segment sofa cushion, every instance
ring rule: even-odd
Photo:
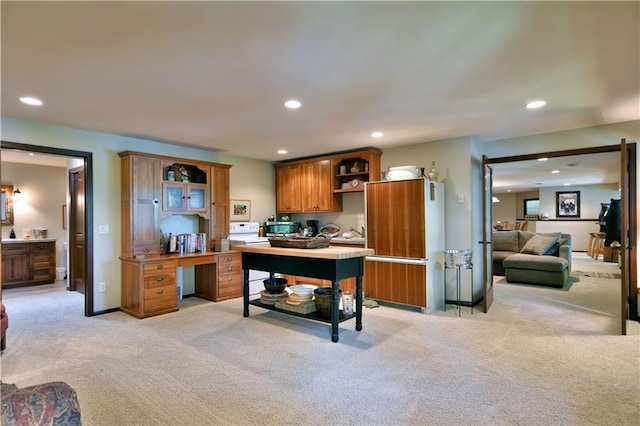
[[[497,262],[501,264],[503,260],[512,255],[514,255],[514,252],[508,251],[495,251],[495,249],[492,253],[492,260],[495,264]]]
[[[492,233],[492,245],[494,251],[502,251],[519,252],[518,239],[518,231],[497,231]]]
[[[562,272],[569,268],[569,263],[566,259],[558,257],[545,255],[520,254],[515,254],[506,258],[503,262],[505,269],[512,268],[544,271],[557,272]]]
[[[558,238],[554,236],[548,236],[536,235],[529,239],[519,252],[529,254],[541,255],[547,252],[558,240]]]

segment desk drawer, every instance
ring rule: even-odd
[[[156,261],[152,261],[144,262],[143,267],[143,271],[144,275],[156,273],[175,273],[176,266],[174,260],[160,260]]]
[[[162,273],[160,274],[145,274],[144,279],[144,288],[147,289],[166,286],[169,285],[175,285],[175,273]]]
[[[235,263],[231,264],[218,264],[217,272],[219,277],[221,277],[232,274],[241,274],[242,270],[242,266],[241,263]]]
[[[234,274],[230,274],[219,277],[218,282],[218,288],[217,295],[219,300],[224,300],[224,299],[240,297],[242,296],[242,273],[236,273]]]
[[[145,314],[177,307],[177,298],[175,285],[167,285],[159,287],[146,289],[144,291],[144,302],[145,308],[144,310]]]
[[[234,263],[241,263],[241,253],[237,252],[239,253],[226,253],[218,256],[217,262],[219,267],[223,265],[226,265]]]

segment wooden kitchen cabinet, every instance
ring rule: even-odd
[[[276,167],[276,208],[277,212],[292,213],[302,211],[302,203],[301,184],[302,180],[301,167],[298,163],[291,165],[285,165]]]
[[[319,161],[306,162],[301,165],[302,173],[301,181],[303,198],[302,209],[303,212],[333,212],[341,210],[341,199],[333,191],[333,172],[332,161],[329,159],[317,160]]]
[[[324,156],[301,160],[293,160],[276,164],[276,212],[283,213],[336,212],[342,211],[342,194],[349,192],[362,192],[364,188],[363,182],[380,180],[380,162],[381,150],[371,149],[331,154]],[[350,172],[357,162],[359,172]],[[345,166],[345,173],[340,173],[340,166]],[[352,186],[353,182],[358,185]]]
[[[381,171],[380,160],[381,152],[374,149],[347,153],[335,156],[333,160],[334,170],[333,193],[364,192],[364,183],[368,182],[379,181],[381,178]]]
[[[45,284],[55,283],[55,271],[56,265],[55,252],[55,241],[42,241],[34,240],[34,241],[15,243],[3,243],[2,252],[2,283],[3,287]]]

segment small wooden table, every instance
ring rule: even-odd
[[[334,246],[320,249],[303,249],[271,247],[268,243],[263,244],[238,245],[234,249],[242,251],[244,313],[244,317],[249,317],[249,304],[291,315],[312,319],[318,321],[331,323],[331,340],[336,343],[339,339],[338,323],[356,317],[356,331],[362,330],[362,277],[364,273],[364,256],[374,255],[374,250],[365,248]],[[283,310],[271,305],[262,304],[259,299],[249,300],[249,270],[258,270],[270,272],[271,276],[275,273],[289,274],[329,280],[332,282],[333,293],[332,300],[332,315],[330,320],[321,317],[315,313],[309,314],[304,314]],[[356,304],[355,315],[345,315],[339,309],[339,281],[350,277],[356,277]]]

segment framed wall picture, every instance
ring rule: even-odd
[[[247,200],[230,200],[230,221],[250,221],[251,205],[251,201]]]
[[[580,218],[580,191],[571,191],[569,192],[556,192],[556,218],[569,217]]]

